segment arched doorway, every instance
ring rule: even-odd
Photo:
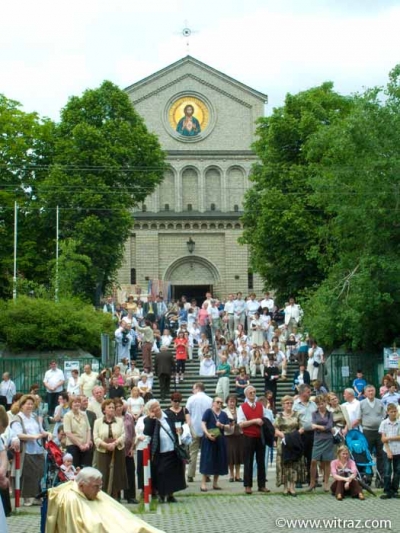
[[[214,286],[220,283],[220,276],[217,267],[208,260],[198,256],[186,256],[178,259],[169,265],[164,275],[164,280],[170,282],[172,287],[172,298],[176,299],[183,295],[190,299],[196,299],[200,305],[205,298],[205,293],[209,291],[213,293]]]

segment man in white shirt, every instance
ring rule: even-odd
[[[345,401],[342,405],[349,427],[349,429],[358,429],[361,417],[360,408],[360,403],[355,397],[355,391],[351,388],[345,388],[343,395]]]
[[[251,322],[254,318],[255,313],[259,311],[258,310],[260,306],[259,302],[256,299],[256,295],[255,293],[251,293],[249,298],[246,302],[245,308],[247,320],[247,330],[250,335],[251,329]]]
[[[103,312],[106,313],[110,313],[114,318],[115,314],[115,306],[113,302],[113,298],[110,296],[108,296],[106,300],[106,302],[103,307]]]
[[[265,296],[263,300],[260,303],[260,305],[261,309],[268,308],[269,312],[273,313],[275,305],[274,303],[274,299],[271,297],[269,292],[266,292],[264,296]]]
[[[295,298],[291,297],[288,304],[284,310],[285,320],[285,324],[288,328],[288,332],[291,333],[293,328],[298,326],[302,317],[302,311],[299,305],[295,303]]]
[[[97,419],[102,418],[104,414],[101,407],[104,400],[104,390],[102,386],[95,386],[93,389],[92,396],[89,401],[88,410],[95,413]]]
[[[50,361],[50,367],[48,371],[46,371],[43,382],[47,392],[48,414],[49,417],[52,417],[55,409],[58,403],[59,393],[63,391],[63,387],[65,380],[64,374],[61,369],[58,369],[56,361]]]
[[[234,301],[234,328],[237,329],[239,324],[242,324],[244,327],[245,321],[245,311],[246,303],[242,297],[242,293],[238,292]]]
[[[193,390],[193,395],[188,398],[186,406],[189,412],[191,423],[190,421],[190,426],[192,437],[192,442],[190,446],[190,458],[191,460],[188,469],[187,478],[189,482],[194,481],[196,470],[197,458],[200,447],[201,439],[203,435],[202,422],[202,418],[206,410],[212,407],[213,399],[204,393],[204,385],[202,382],[194,383]]]
[[[10,374],[7,372],[3,372],[3,379],[0,385],[0,396],[2,396],[4,401],[3,402],[6,411],[10,410],[13,396],[16,394],[16,387],[14,382],[10,378]]]
[[[251,384],[245,388],[244,393],[246,397],[245,401],[239,408],[237,412],[237,422],[242,430],[244,443],[244,485],[246,494],[252,494],[253,478],[253,464],[255,456],[257,466],[257,473],[258,491],[265,493],[271,492],[266,487],[265,452],[265,444],[261,435],[261,428],[264,423],[263,418],[268,418],[272,424],[274,422],[272,412],[264,407],[256,398],[256,390]]]
[[[88,364],[84,366],[84,371],[79,378],[79,382],[80,394],[84,395],[88,398],[92,397],[92,392],[97,382],[97,373],[93,372],[91,366]]]
[[[234,297],[233,293],[228,295],[228,299],[226,302],[224,307],[224,311],[226,315],[228,320],[227,320],[229,339],[233,340],[234,338],[234,332],[235,328],[234,323]]]

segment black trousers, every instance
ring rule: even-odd
[[[312,457],[312,453],[314,438],[314,431],[305,431],[301,436],[303,443],[304,449],[305,465],[306,463],[307,480],[309,484],[310,482],[310,470]]]
[[[159,378],[160,390],[160,394],[161,400],[163,400],[168,397],[170,393],[170,389],[171,375],[169,374],[161,374],[157,377]]]
[[[89,466],[92,466],[93,456],[93,447],[85,451],[81,451],[79,447],[75,445],[68,445],[66,448],[67,453],[71,454],[73,458],[73,464],[75,468],[79,467],[81,468]]]
[[[128,488],[124,490],[124,497],[126,500],[131,499],[136,499],[136,479],[135,462],[133,457],[126,456],[125,458],[127,475],[128,481]]]
[[[244,436],[244,486],[251,488],[253,485],[253,470],[254,454],[256,458],[257,468],[257,474],[258,488],[264,488],[266,483],[265,460],[265,445],[262,443],[261,438],[255,438]]]
[[[365,436],[368,443],[369,450],[372,456],[373,449],[377,450],[376,451],[376,455],[377,469],[381,477],[383,477],[384,471],[384,459],[383,444],[381,440],[381,436],[378,431],[363,429],[364,436]]]
[[[54,414],[55,409],[58,404],[58,398],[60,394],[60,392],[48,392],[47,394],[48,412],[48,416],[52,417]]]

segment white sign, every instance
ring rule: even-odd
[[[400,368],[400,356],[398,352],[393,350],[393,348],[384,348],[384,368],[387,369],[396,369]]]
[[[71,371],[74,370],[78,370],[78,374],[80,369],[79,361],[64,361],[64,371],[65,379],[68,380],[71,376]]]
[[[341,370],[342,377],[349,377],[350,375],[350,370],[349,366],[343,366],[342,365]]]

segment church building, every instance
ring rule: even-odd
[[[244,193],[249,186],[249,174],[256,158],[250,147],[255,140],[256,120],[263,115],[267,96],[191,57],[188,56],[130,86],[126,90],[136,110],[143,118],[149,130],[158,136],[161,146],[167,153],[168,168],[163,183],[135,210],[132,231],[125,250],[125,262],[119,273],[119,282],[126,294],[138,292],[137,287],[144,295],[151,290],[168,288],[170,297],[177,298],[183,294],[203,302],[205,292],[209,291],[217,297],[224,298],[231,292],[241,291],[245,295],[253,291],[259,294],[262,290],[262,280],[250,271],[248,247],[237,243],[242,231],[241,217]]]

